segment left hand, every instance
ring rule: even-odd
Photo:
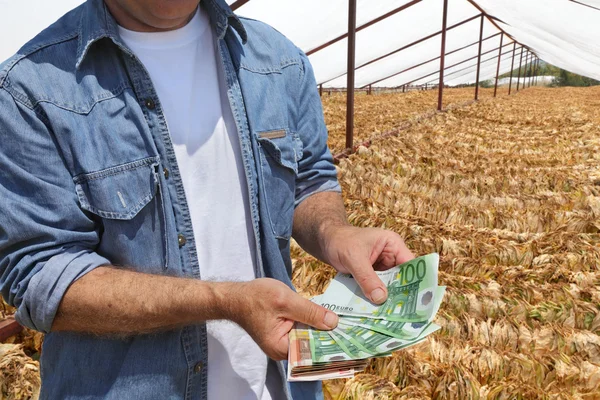
[[[374,303],[381,304],[387,299],[387,289],[374,270],[386,270],[415,258],[400,236],[394,232],[376,228],[359,228],[352,226],[332,226],[324,236],[325,240],[324,253],[327,261],[339,272],[352,274],[366,296]]]

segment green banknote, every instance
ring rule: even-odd
[[[421,331],[421,335],[408,339],[401,339],[393,337],[364,328],[350,325],[345,325],[342,321],[334,331],[336,340],[340,337],[354,344],[363,351],[369,353],[373,356],[383,356],[387,355],[393,351],[399,350],[415,344],[441,328],[437,325],[432,323],[427,324],[425,328]]]
[[[409,340],[421,336],[423,331],[427,328],[428,322],[431,322],[439,310],[445,293],[446,286],[438,286],[435,290],[433,298],[434,306],[433,304],[432,315],[427,321],[421,322],[408,322],[392,321],[362,317],[342,316],[340,322],[344,324],[372,330],[386,335],[405,340]]]
[[[377,274],[387,287],[388,291],[388,299],[383,305],[377,305],[372,303],[365,297],[357,283],[350,274],[338,274],[332,281],[324,294],[312,300],[318,304],[335,312],[340,315],[372,318],[400,322],[422,322],[427,321],[433,316],[434,298],[438,280],[438,272],[439,256],[436,252],[415,259],[386,271],[378,271]]]

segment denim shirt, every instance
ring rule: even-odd
[[[21,324],[46,333],[41,359],[42,399],[206,399],[207,390],[207,344],[204,323],[166,332],[120,339],[50,331],[63,294],[73,282],[100,265],[122,265],[140,272],[201,279],[188,205],[161,105],[146,69],[118,36],[117,24],[101,0],[89,0],[46,29],[0,66],[0,282],[2,297],[17,308],[16,317]],[[257,277],[271,277],[291,285],[290,240],[294,208],[313,193],[340,190],[327,143],[327,134],[313,72],[305,55],[278,32],[261,22],[236,17],[223,0],[202,0],[214,28],[229,100],[238,131],[251,206],[251,215],[257,249]],[[286,384],[284,361],[276,364],[289,399],[322,398],[320,383]]]

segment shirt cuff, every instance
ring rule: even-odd
[[[41,269],[30,280],[24,297],[15,315],[18,322],[27,327],[45,333],[49,333],[63,296],[71,284],[89,272],[102,265],[111,265],[107,259],[87,249],[77,248],[69,248],[64,252],[49,259]]]
[[[320,181],[313,182],[305,188],[298,187],[295,203],[295,208],[299,206],[304,200],[313,195],[318,193],[325,192],[334,192],[341,193],[341,188],[337,179],[328,179]]]

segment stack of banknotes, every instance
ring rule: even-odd
[[[390,356],[393,352],[421,342],[440,327],[432,322],[440,307],[445,291],[445,286],[438,286],[438,274],[439,254],[433,253],[416,259],[388,270],[377,273],[387,287],[389,297],[385,303],[377,305],[369,301],[363,294],[356,281],[348,274],[338,274],[332,281],[324,294],[314,297],[312,301],[337,313],[340,317],[338,327],[331,331],[320,331],[302,324],[296,324],[289,335],[290,343],[288,365],[288,381],[311,381],[352,377],[357,372],[364,370],[371,358]]]

